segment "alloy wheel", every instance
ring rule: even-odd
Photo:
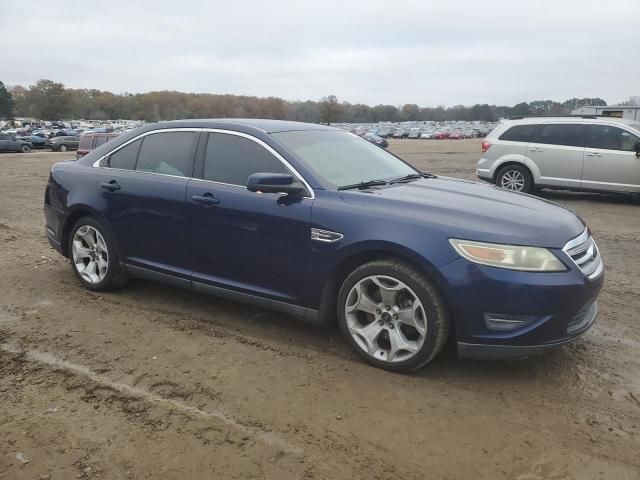
[[[100,232],[92,226],[84,225],[77,229],[74,235],[72,245],[72,259],[78,272],[84,280],[93,284],[101,282],[106,276],[108,268],[108,251],[106,243]]]
[[[517,170],[507,170],[501,177],[501,187],[510,190],[519,192],[523,190],[525,185],[525,178],[523,173]]]
[[[413,290],[402,282],[392,277],[383,275],[372,275],[359,280],[350,290],[345,303],[345,316],[348,330],[358,346],[374,359],[391,363],[403,362],[415,356],[421,349],[426,339],[427,331],[427,320],[425,310],[420,300]]]

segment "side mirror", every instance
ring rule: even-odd
[[[271,193],[284,193],[290,195],[298,195],[304,191],[303,187],[299,186],[293,186],[294,178],[291,174],[265,173],[256,173],[249,176],[247,183],[247,189],[252,192]]]

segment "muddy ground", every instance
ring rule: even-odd
[[[138,280],[116,293],[97,294],[81,289],[66,261],[48,247],[44,234],[42,204],[50,164],[73,155],[36,151],[28,155],[0,154],[0,479],[145,478],[172,479],[395,479],[640,479],[640,206],[624,198],[555,192],[542,195],[577,211],[591,225],[607,265],[606,284],[600,300],[600,317],[594,328],[576,343],[541,357],[509,362],[478,362],[458,360],[451,345],[431,364],[414,375],[393,374],[364,365],[341,339],[336,328],[323,329],[299,323],[281,314]],[[441,174],[474,179],[474,168],[480,152],[479,141],[405,141],[393,142],[390,149],[421,168]]]

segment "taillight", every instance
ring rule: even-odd
[[[482,153],[484,153],[491,147],[491,143],[487,141],[483,141],[482,144]]]

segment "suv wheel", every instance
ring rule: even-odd
[[[345,280],[338,295],[338,316],[340,329],[349,343],[368,363],[391,371],[406,372],[419,368],[431,361],[441,350],[448,336],[451,322],[448,310],[436,287],[426,277],[411,266],[397,261],[379,260],[362,265],[352,272]]]
[[[126,282],[126,275],[120,264],[115,245],[104,226],[94,218],[90,216],[80,218],[71,230],[68,248],[68,256],[71,262],[73,271],[84,287],[96,291],[112,290],[121,286]]]
[[[59,150],[61,152],[66,152],[67,150],[67,146],[65,144],[61,144],[63,145],[60,145]]]
[[[22,145],[20,151],[23,153],[29,153],[30,151],[30,147],[27,145]]]
[[[511,191],[528,193],[533,190],[533,181],[530,172],[526,167],[518,165],[507,165],[499,170],[498,174],[496,176],[496,185],[500,187]]]

